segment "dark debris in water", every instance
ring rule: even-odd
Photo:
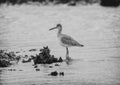
[[[28,51],[32,52],[33,51],[37,51],[37,49],[31,49]]]
[[[56,71],[54,71],[49,74],[49,75],[53,76],[57,76],[58,74],[58,72]]]
[[[36,54],[34,57],[33,55],[29,57],[28,55],[23,56],[25,57],[18,55],[18,56],[15,54],[20,53],[20,51],[16,52],[13,51],[9,52],[6,50],[0,50],[0,67],[9,67],[10,65],[16,64],[12,62],[13,61],[17,62],[15,63],[17,64],[20,60],[22,58],[26,58],[22,60],[22,63],[26,63],[31,62],[32,59],[34,63],[34,65],[39,64],[50,64],[54,63],[63,62],[63,59],[61,57],[57,58],[53,55],[50,54],[50,50],[47,45],[46,47],[44,47],[41,49],[40,50],[39,54]],[[36,51],[36,49],[31,49],[28,51]],[[55,66],[60,66],[57,64],[55,64]],[[51,66],[50,68],[52,68]]]
[[[24,71],[21,69],[17,70],[17,69],[10,68],[6,70],[11,71]]]
[[[58,76],[59,75],[60,76],[64,76],[64,72],[60,72],[54,71],[49,74],[47,75],[54,76]]]
[[[37,68],[39,66],[35,65],[34,68]]]
[[[23,58],[22,63],[26,63],[31,62],[32,59],[30,57],[28,60],[24,60]]]
[[[11,65],[11,63],[7,60],[0,60],[0,67],[7,67]]]
[[[49,66],[49,68],[53,68],[53,66]]]
[[[36,68],[36,71],[40,71],[40,69],[38,68]]]
[[[59,74],[60,76],[64,76],[64,72],[60,72]]]
[[[60,58],[55,58],[53,54],[52,56],[50,53],[50,49],[48,47],[47,45],[47,47],[43,47],[43,49],[40,49],[40,53],[34,57],[33,58],[35,66],[37,64],[50,64],[58,62],[63,62],[63,60],[60,56]]]
[[[13,52],[8,52],[5,50],[0,50],[0,67],[7,67],[13,64],[13,63],[10,62],[13,61],[19,61],[20,59],[20,57],[18,56],[16,56],[15,52],[11,51]]]
[[[56,63],[55,66],[60,66],[60,65]]]
[[[8,69],[8,71],[16,71],[16,69]]]

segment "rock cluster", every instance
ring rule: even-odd
[[[0,60],[0,67],[7,67],[11,65],[11,63],[9,61],[5,60]]]
[[[11,61],[19,60],[20,58],[17,57],[14,52],[8,52],[4,50],[0,50],[0,67],[7,67],[11,65],[12,65]]]
[[[63,62],[63,60],[60,56],[60,58],[55,58],[53,54],[52,56],[50,53],[50,49],[48,47],[47,45],[47,47],[43,47],[43,49],[40,49],[40,53],[33,58],[35,66],[37,64],[50,64],[58,62]]]

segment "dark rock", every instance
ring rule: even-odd
[[[16,60],[19,62],[21,58],[21,56],[16,56]]]
[[[73,0],[71,0],[68,5],[71,6],[76,6],[76,2]]]
[[[56,71],[52,72],[49,74],[52,76],[57,76],[58,74],[58,72]]]
[[[60,72],[59,74],[60,76],[64,76],[64,72]]]
[[[48,47],[47,45],[47,47],[43,47],[43,49],[40,49],[40,53],[35,56],[37,57],[32,58],[34,62],[35,66],[37,64],[50,64],[58,62],[62,62],[63,61],[61,57],[58,59],[53,56],[55,55],[50,55],[50,49]]]
[[[10,62],[13,61],[17,61],[19,60],[15,57],[17,57],[15,53],[16,52],[11,51],[13,52],[7,52],[7,50],[0,50],[0,67],[7,67],[13,64],[13,63]]]
[[[63,59],[60,57],[58,61],[59,62],[63,62]]]
[[[37,68],[36,71],[40,71],[41,70]]]
[[[37,68],[39,66],[35,65],[34,68]]]
[[[22,63],[26,63],[31,62],[31,58],[27,59],[29,60],[24,60],[23,58]]]
[[[49,66],[49,68],[53,68],[53,66]]]
[[[101,6],[110,7],[118,7],[120,4],[120,0],[101,0],[100,6],[101,4]]]
[[[10,61],[4,60],[0,60],[0,67],[7,67],[11,65]]]
[[[37,51],[37,49],[31,49],[28,51]]]
[[[28,58],[28,55],[25,55],[24,58]]]
[[[18,50],[16,53],[20,53]]]
[[[16,71],[16,69],[8,69],[8,71]]]
[[[55,66],[60,66],[60,65],[56,63]]]

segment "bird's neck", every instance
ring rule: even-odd
[[[59,28],[57,36],[59,36],[61,34],[62,30],[62,28]]]

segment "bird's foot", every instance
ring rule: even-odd
[[[72,60],[68,55],[66,58],[67,61],[71,61]]]
[[[72,59],[70,57],[66,57],[66,63],[67,65],[71,65],[72,63]]]

